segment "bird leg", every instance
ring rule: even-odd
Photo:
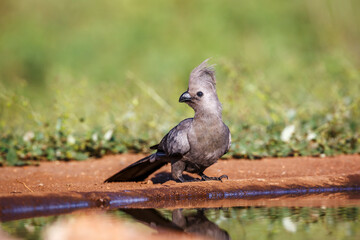
[[[186,182],[186,181],[183,176],[184,175],[181,175],[177,176],[177,178],[180,182],[184,183],[182,182]]]
[[[201,173],[199,174],[201,177],[202,181],[208,181],[212,180],[221,181],[221,183],[223,178],[229,179],[228,178],[228,176],[226,175],[222,175],[219,177],[210,177],[204,174],[205,173]]]
[[[173,161],[171,166],[172,170],[171,168],[172,175],[174,179],[179,181],[183,183],[184,182],[189,182],[202,181],[199,179],[185,180],[182,173],[185,169],[186,165],[185,162],[181,161]]]

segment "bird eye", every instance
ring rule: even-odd
[[[199,91],[198,93],[197,91],[197,96],[200,97],[204,96],[203,95],[203,92]]]

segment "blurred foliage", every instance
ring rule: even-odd
[[[69,1],[39,0],[23,1],[1,0],[0,5],[0,164],[23,165],[29,160],[82,159],[127,151],[147,152],[149,146],[160,141],[162,136],[184,118],[192,116],[192,110],[183,104],[177,104],[178,97],[186,88],[190,71],[206,58],[213,56],[212,62],[217,64],[218,93],[223,105],[223,117],[232,131],[233,145],[229,154],[239,158],[257,158],[266,156],[329,155],[345,153],[360,153],[359,127],[360,51],[360,2],[355,0],[342,2],[334,0],[304,1],[219,1],[137,1]]]
[[[35,240],[42,239],[41,235],[46,226],[47,226],[55,222],[60,217],[56,216],[51,216],[49,217],[39,217],[28,219],[19,220],[1,223],[1,226],[2,230],[6,232],[12,236],[17,238],[29,240]]]

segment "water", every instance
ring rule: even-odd
[[[127,239],[131,238],[152,239],[185,238],[194,235],[201,236],[206,239],[360,239],[360,193],[357,188],[345,189],[326,188],[314,191],[300,191],[296,188],[288,193],[271,191],[270,193],[258,191],[223,193],[215,193],[207,194],[205,198],[196,198],[192,196],[184,196],[180,198],[152,199],[143,196],[138,191],[136,196],[132,192],[106,193],[85,193],[75,196],[48,195],[26,196],[14,198],[4,197],[0,199],[0,239],[5,238],[3,234],[22,239]]]
[[[182,210],[178,209],[174,210],[151,210],[158,212],[165,218],[179,226],[184,231],[218,239],[324,239],[360,239],[360,207],[354,207],[324,208],[298,207],[233,207],[225,209],[192,209]],[[141,216],[155,214],[146,210],[136,209],[129,213],[131,215],[138,210],[137,216]],[[182,224],[177,224],[180,222],[186,222]]]
[[[111,210],[106,212],[106,216],[116,219],[124,220],[127,222],[139,221],[143,225],[152,229],[155,233],[169,228],[172,231],[196,234],[217,239],[360,239],[360,206],[334,207],[241,207],[198,209],[125,209]],[[1,223],[1,228],[12,236],[22,239],[40,239],[46,226],[50,226],[56,222],[73,217],[73,215],[65,215],[33,218],[6,222]]]

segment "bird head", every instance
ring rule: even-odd
[[[195,113],[220,114],[221,116],[221,104],[218,99],[216,91],[216,84],[215,71],[213,67],[208,65],[207,63],[209,59],[207,59],[193,70],[190,75],[188,88],[187,91],[182,94],[179,99],[179,102],[183,102],[187,104],[194,109]]]

